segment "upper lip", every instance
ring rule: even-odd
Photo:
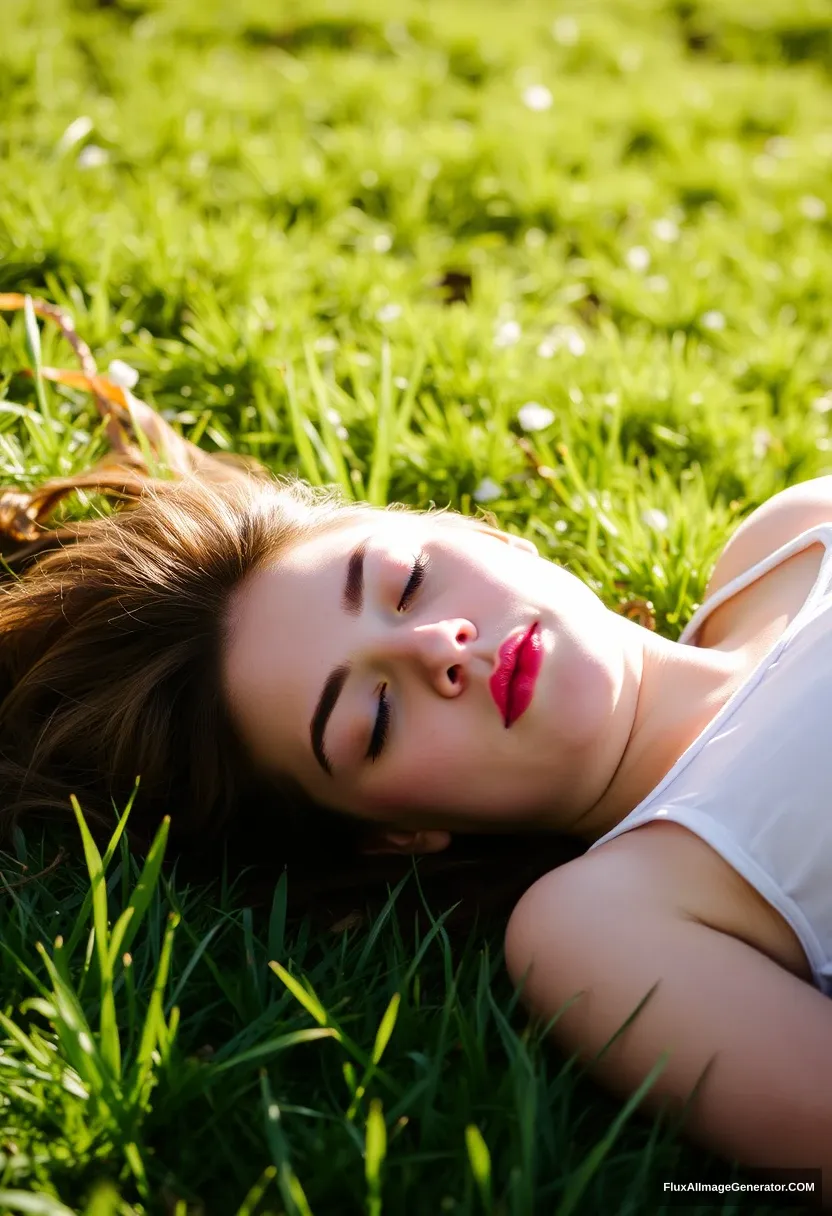
[[[513,630],[500,646],[497,658],[489,683],[489,688],[497,706],[507,723],[507,718],[510,686],[517,667],[518,658],[522,648],[538,624],[535,620],[530,626]]]
[[[510,680],[515,668],[519,651],[534,627],[534,624],[527,629],[514,630],[500,646],[497,661],[492,674]]]

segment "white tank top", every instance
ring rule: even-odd
[[[661,819],[679,823],[706,841],[780,913],[795,932],[806,953],[817,988],[832,997],[832,521],[807,530],[726,585],[696,611],[678,640],[689,645],[706,618],[723,602],[796,553],[819,541],[826,547],[819,573],[806,601],[779,639],[654,789],[620,823],[593,844],[589,851],[633,828]]]

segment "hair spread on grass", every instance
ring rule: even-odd
[[[73,541],[44,554],[0,594],[0,795],[5,828],[22,817],[69,809],[68,794],[76,794],[88,819],[112,829],[115,807],[123,807],[140,776],[140,793],[131,816],[135,835],[144,836],[168,812],[177,838],[203,840],[224,830],[252,776],[221,694],[219,670],[229,597],[243,579],[299,542],[370,508],[342,502],[333,492],[318,491],[300,482],[270,482],[244,476],[219,486],[194,477],[183,481],[149,481],[133,509],[75,525]]]
[[[355,904],[356,892],[409,869],[408,859],[363,858],[359,846],[367,825],[312,803],[293,782],[261,777],[248,759],[222,694],[221,665],[232,593],[249,576],[302,541],[379,510],[296,480],[263,479],[250,473],[216,483],[197,477],[168,481],[148,479],[130,507],[61,530],[61,543],[30,561],[21,575],[0,586],[0,835],[39,818],[70,820],[70,794],[76,795],[88,821],[105,840],[141,778],[129,823],[133,843],[146,848],[163,815],[171,815],[171,851],[208,877],[222,850],[238,867],[255,865],[268,886],[287,864],[294,902],[331,902],[331,914]],[[505,863],[506,843],[468,838],[448,858],[424,859],[426,871],[443,872],[452,879],[448,894],[456,898],[478,852]],[[468,522],[454,513],[438,512],[454,522]],[[505,877],[516,886],[520,869]],[[494,898],[494,873],[486,884]]]

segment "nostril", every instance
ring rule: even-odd
[[[454,685],[457,682],[458,676],[458,668],[455,666],[448,668],[448,674],[449,678]]]

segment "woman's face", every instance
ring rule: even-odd
[[[599,797],[610,777],[609,736],[623,677],[623,655],[615,617],[579,579],[536,553],[533,545],[469,520],[378,512],[303,542],[243,584],[233,599],[223,678],[234,718],[255,760],[270,772],[294,778],[317,802],[397,831],[441,829],[466,832],[564,826]],[[489,687],[503,645],[511,635],[522,636],[534,625],[542,660],[529,705],[509,726]]]

